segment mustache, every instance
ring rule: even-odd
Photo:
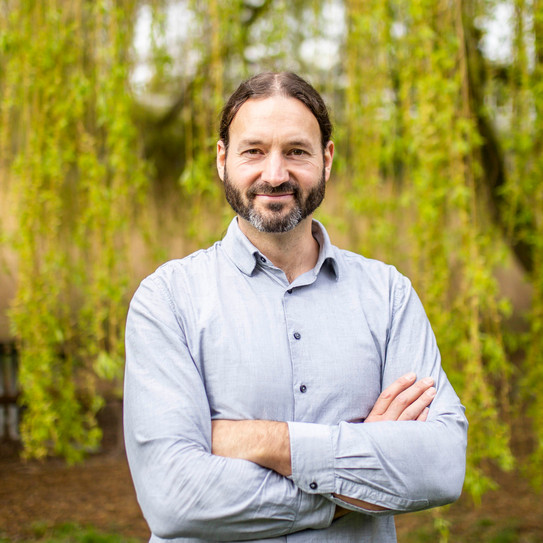
[[[298,185],[291,181],[287,181],[275,187],[265,183],[259,183],[252,186],[247,190],[247,196],[251,198],[256,196],[258,194],[263,194],[270,195],[286,193],[293,193],[295,197],[299,193]]]

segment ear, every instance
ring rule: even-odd
[[[223,141],[219,140],[217,143],[217,154],[216,161],[218,174],[221,180],[224,181],[224,176],[226,160],[226,147]]]
[[[330,177],[333,160],[334,152],[334,143],[331,141],[329,141],[326,146],[324,152],[324,161],[325,179],[327,182]]]

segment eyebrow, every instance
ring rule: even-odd
[[[302,147],[312,149],[313,147],[309,139],[294,139],[287,141],[286,146],[289,147]],[[254,139],[246,138],[248,139],[243,139],[239,141],[239,147],[250,146],[254,146],[263,145],[265,142],[261,139]]]
[[[249,146],[262,145],[263,141],[259,139],[241,139],[238,144],[240,147]]]
[[[313,147],[310,141],[306,139],[301,139],[297,140],[292,140],[288,142],[288,145],[294,147],[302,147],[311,148]]]

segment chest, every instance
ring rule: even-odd
[[[255,418],[302,421],[334,424],[340,421],[365,418],[380,393],[382,369],[386,348],[386,320],[373,317],[376,311],[369,312],[363,297],[336,286],[332,288],[320,288],[316,285],[294,289],[290,292],[283,288],[256,291],[242,285],[235,289],[214,294],[197,308],[197,317],[187,337],[193,338],[189,347],[202,376],[213,417],[234,419]]]

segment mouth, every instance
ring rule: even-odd
[[[275,203],[289,202],[290,200],[295,199],[298,191],[297,185],[293,182],[289,181],[274,187],[270,186],[266,183],[259,183],[250,188],[246,195],[251,199],[258,200],[262,202]]]
[[[260,199],[272,201],[278,201],[285,200],[289,199],[293,197],[293,193],[281,193],[277,194],[256,194],[255,197]]]

